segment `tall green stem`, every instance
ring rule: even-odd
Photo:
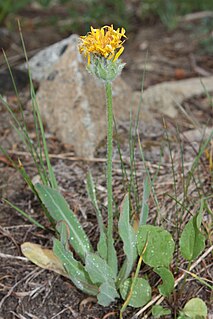
[[[117,262],[116,253],[114,248],[113,231],[113,206],[112,183],[112,162],[113,140],[113,121],[112,98],[112,86],[110,81],[106,82],[106,87],[107,109],[107,188],[108,210],[108,216],[107,239],[107,246],[108,250],[107,255],[107,260],[109,265],[113,270],[116,275],[117,269]]]

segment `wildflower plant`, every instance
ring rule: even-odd
[[[64,268],[68,276],[79,289],[86,293],[96,296],[99,304],[106,306],[121,296],[125,301],[121,310],[121,315],[128,305],[139,307],[144,305],[151,299],[151,288],[148,281],[144,278],[139,277],[140,268],[143,261],[155,269],[156,273],[163,278],[168,277],[171,281],[170,289],[165,292],[161,287],[162,292],[168,294],[173,287],[173,277],[168,267],[172,260],[174,248],[174,242],[171,235],[164,229],[150,225],[146,227],[147,211],[147,206],[142,204],[141,215],[138,219],[138,225],[133,227],[134,220],[131,221],[129,194],[125,195],[121,207],[117,230],[115,232],[114,221],[112,181],[113,124],[112,89],[112,82],[121,72],[125,64],[120,60],[120,56],[124,49],[123,45],[126,37],[124,28],[114,30],[112,25],[97,29],[91,28],[90,32],[85,36],[80,37],[79,50],[87,59],[87,70],[104,83],[106,91],[107,117],[107,211],[108,217],[107,226],[104,225],[102,216],[97,203],[94,183],[90,173],[87,178],[87,191],[96,211],[100,234],[96,253],[87,236],[74,213],[70,209],[65,200],[56,188],[42,184],[35,185],[37,194],[55,222],[58,235],[54,240],[53,251],[59,262]],[[38,258],[36,246],[26,243],[22,245],[23,253],[34,262],[45,268],[44,263]],[[118,233],[123,245],[123,249],[126,257],[119,269],[117,254],[114,244],[114,233]],[[69,248],[70,244],[80,259],[76,258]],[[149,193],[149,181],[147,177],[145,188]],[[130,277],[138,257],[135,274]],[[59,265],[58,271],[63,274]],[[39,248],[38,254],[42,254]]]
[[[85,36],[80,37],[79,44],[79,50],[87,59],[87,70],[105,84],[106,95],[107,131],[107,225],[104,224],[101,212],[99,208],[93,179],[90,172],[87,177],[87,191],[96,213],[100,234],[97,246],[97,251],[95,251],[86,233],[72,210],[58,189],[54,173],[50,164],[46,147],[45,140],[43,140],[48,167],[48,177],[40,184],[33,185],[30,181],[33,190],[46,212],[47,216],[55,228],[55,237],[53,241],[53,250],[43,248],[39,245],[28,243],[22,244],[22,251],[24,255],[38,266],[52,270],[66,277],[70,278],[77,288],[85,293],[96,297],[100,305],[107,306],[118,298],[122,298],[124,302],[120,312],[120,319],[127,306],[142,307],[150,301],[152,294],[152,290],[148,280],[140,275],[140,269],[143,262],[147,265],[161,278],[163,283],[158,286],[159,293],[166,298],[172,293],[175,283],[170,267],[173,257],[175,244],[170,233],[159,226],[146,225],[149,209],[147,202],[151,189],[151,180],[149,174],[144,180],[144,191],[140,214],[134,219],[131,212],[130,193],[126,194],[120,207],[120,213],[116,227],[114,212],[112,184],[113,121],[112,90],[112,82],[121,72],[125,64],[119,59],[124,49],[123,45],[126,37],[124,28],[114,30],[112,25],[96,29],[91,27],[91,31]],[[188,271],[192,261],[201,253],[205,246],[205,236],[200,232],[202,218],[203,206],[202,201],[200,210],[184,228],[180,241],[180,250],[182,255],[189,263]],[[119,264],[114,243],[115,239],[114,234],[116,234],[116,241],[122,241],[125,256],[123,263]],[[38,108],[36,107],[35,112],[43,131]],[[154,311],[163,312],[159,308]],[[25,179],[29,180],[28,175]]]

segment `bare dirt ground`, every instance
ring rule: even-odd
[[[70,281],[54,273],[38,268],[22,257],[19,245],[26,241],[35,242],[47,247],[52,245],[51,232],[37,229],[12,209],[0,203],[0,319],[52,319],[56,318],[85,319],[118,318],[119,301],[106,308],[102,307],[75,288]],[[197,130],[186,116],[180,113],[175,120],[165,116],[158,116],[158,124],[155,128],[139,127],[140,138],[144,149],[146,163],[153,177],[158,169],[158,176],[155,182],[155,189],[158,200],[158,208],[150,197],[150,211],[149,222],[157,221],[169,230],[177,237],[176,222],[181,229],[191,214],[171,198],[176,191],[176,197],[193,213],[199,208],[199,199],[201,195],[212,196],[212,172],[209,167],[209,160],[203,155],[191,181],[187,196],[183,190],[184,176],[186,176],[199,149],[200,140],[195,137]],[[127,64],[122,77],[135,90],[140,90],[145,60],[148,52],[146,67],[145,87],[161,82],[213,74],[213,62],[212,55],[206,52],[200,44],[201,36],[197,23],[183,25],[171,33],[161,23],[150,26],[138,26],[129,34],[123,58]],[[55,172],[63,194],[83,224],[95,246],[98,234],[95,213],[86,195],[85,178],[89,167],[95,179],[103,214],[106,220],[106,208],[105,161],[105,142],[100,146],[93,161],[81,161],[76,158],[71,146],[61,144],[56,137],[46,131],[49,150]],[[4,197],[31,214],[36,219],[48,227],[38,203],[10,163],[2,153],[0,157],[0,198]],[[4,106],[0,103],[0,144],[7,149],[14,160],[20,159],[32,178],[37,174],[31,160],[20,143],[11,125],[10,117]],[[57,33],[54,26],[34,27],[32,20],[24,20],[23,32],[29,56],[43,47],[55,42],[68,35]],[[207,304],[210,312],[210,289],[190,277],[182,295],[178,296],[177,291],[163,304],[172,308],[172,315],[167,318],[175,318],[178,312],[191,297],[200,296]],[[208,98],[204,95],[185,101],[183,107],[201,126],[212,127],[212,110]],[[13,67],[21,63],[23,57],[18,32],[3,32],[3,46]],[[17,102],[2,55],[0,55],[0,93],[5,96],[18,113]],[[27,118],[28,127],[33,136],[32,115],[26,104],[29,100],[28,81],[24,73],[14,72]],[[120,203],[124,195],[121,170],[119,162],[119,155],[115,147],[114,151],[113,182],[114,195],[117,203]],[[118,133],[114,138],[120,142],[125,164],[129,170],[129,153],[128,138],[129,123],[124,123],[118,127]],[[193,269],[200,277],[211,279],[212,264],[210,254]],[[136,147],[137,182],[141,194],[145,169],[138,147]],[[185,263],[175,260],[172,267],[177,280],[181,273],[176,266],[186,267]],[[146,267],[142,267],[142,274],[146,273],[150,281],[157,287],[157,279],[153,277]],[[204,221],[206,233],[210,232],[210,214],[205,214]],[[138,310],[128,308],[124,317],[131,319]],[[213,206],[212,197],[208,202],[210,211]],[[175,171],[176,189],[174,192],[174,173]],[[122,252],[120,248],[118,257],[122,259]],[[211,244],[207,238],[207,248]],[[155,296],[158,289],[154,289]]]

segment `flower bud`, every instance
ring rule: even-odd
[[[103,57],[96,56],[92,56],[91,61],[91,63],[87,66],[87,70],[92,74],[97,77],[97,78],[107,82],[109,81],[113,81],[121,72],[123,68],[125,65],[125,63],[122,63],[120,59],[119,59],[115,61],[106,59]]]

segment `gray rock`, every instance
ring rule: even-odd
[[[177,116],[179,109],[180,111],[180,106],[184,100],[188,99],[194,96],[198,96],[205,93],[205,91],[209,92],[213,91],[213,76],[208,77],[200,78],[192,78],[184,80],[176,81],[164,82],[150,87],[144,91],[143,96],[143,109],[160,113],[162,113],[173,118]]]
[[[49,74],[53,70],[54,66],[65,52],[69,44],[76,42],[79,37],[80,36],[78,36],[74,34],[69,37],[50,46],[44,49],[39,52],[29,60],[29,65],[32,77],[32,79],[38,81],[38,82],[43,80],[47,78]],[[21,64],[20,69],[26,70],[28,67],[26,63],[22,65]]]
[[[106,103],[105,92],[103,83],[96,79],[86,71],[86,65],[87,61],[79,54],[77,47],[78,37],[72,37],[72,43],[68,46],[66,50],[55,65],[51,67],[52,71],[40,84],[37,94],[37,99],[42,116],[45,120],[50,130],[63,142],[73,145],[77,155],[87,157],[92,157],[97,146],[106,136]],[[138,102],[138,95],[134,97],[133,93],[127,84],[119,77],[113,82],[113,107],[115,116],[117,121],[122,121],[128,119],[131,105],[135,105],[136,101]]]
[[[185,133],[180,134],[181,139],[185,140],[192,143],[196,142],[199,143],[206,140],[212,136],[213,132],[213,127],[199,127],[201,128],[187,131],[183,132]]]

